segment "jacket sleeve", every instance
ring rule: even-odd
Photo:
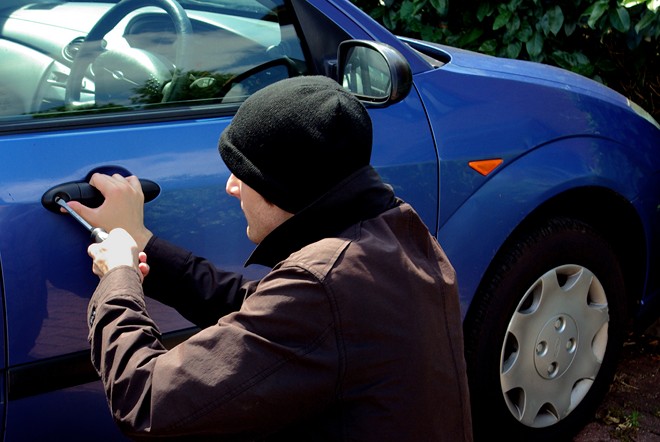
[[[167,352],[160,343],[158,329],[146,312],[138,271],[128,267],[121,267],[107,273],[101,280],[89,304],[92,362],[101,376],[114,419],[125,433],[133,437],[215,435],[264,436],[325,407],[336,393],[340,370],[336,321],[337,315],[323,287],[313,275],[296,268],[276,270],[264,278],[257,289],[244,303],[240,310],[225,317]]]
[[[203,328],[215,323],[222,316],[239,309],[253,284],[249,284],[241,274],[217,269],[214,264],[164,240],[153,236],[144,250],[150,267],[150,272],[144,282],[144,292],[148,296],[174,308],[184,317],[199,327]]]

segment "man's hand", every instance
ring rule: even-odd
[[[93,260],[93,273],[102,278],[108,272],[116,267],[125,266],[131,266],[139,270],[144,279],[149,270],[144,252],[138,253],[136,241],[122,228],[118,228],[111,231],[107,239],[100,243],[93,243],[88,248],[88,254]]]
[[[116,228],[121,228],[127,231],[137,244],[138,251],[143,251],[147,243],[153,234],[144,225],[144,196],[138,178],[134,176],[124,177],[118,174],[112,176],[96,173],[90,178],[90,184],[98,189],[106,199],[99,208],[89,208],[76,201],[69,201],[69,206],[91,224],[96,227],[100,227],[109,232]]]

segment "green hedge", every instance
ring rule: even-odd
[[[562,1],[532,0],[488,1],[410,0],[353,0],[355,4],[396,34],[440,43],[502,57],[523,59],[560,66],[606,84],[648,110],[656,119],[660,121],[660,0],[584,0]]]

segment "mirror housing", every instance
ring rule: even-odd
[[[337,81],[364,103],[373,106],[386,106],[397,103],[406,97],[412,88],[412,74],[410,66],[404,56],[391,46],[378,42],[362,40],[346,40],[339,45],[338,52]]]

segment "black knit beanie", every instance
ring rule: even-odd
[[[230,125],[225,129],[220,138],[219,151],[229,170],[239,179],[263,196],[266,200],[291,213],[296,213],[313,202],[350,174],[369,164],[372,144],[372,128],[370,118],[364,106],[351,94],[334,81],[324,76],[301,76],[280,81],[256,92],[242,104]]]

